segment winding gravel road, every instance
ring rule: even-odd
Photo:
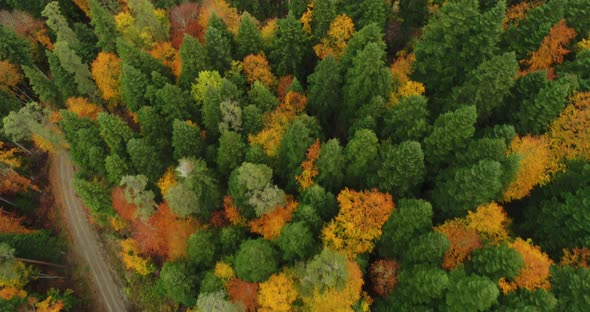
[[[104,309],[96,308],[96,311],[102,311],[123,312],[127,310],[120,286],[115,275],[110,268],[101,250],[103,249],[97,234],[92,226],[88,222],[83,204],[74,191],[72,186],[72,182],[74,174],[73,167],[69,154],[65,151],[54,154],[52,158],[53,174],[57,175],[56,180],[58,185],[54,187],[55,196],[59,197],[64,206],[66,221],[73,239],[73,250],[82,257],[85,266],[87,266],[94,284],[92,288],[98,292],[98,298],[104,305]]]

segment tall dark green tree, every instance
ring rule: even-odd
[[[424,180],[425,171],[424,156],[420,143],[413,141],[405,141],[398,145],[385,144],[380,147],[379,157],[381,165],[377,171],[377,175],[378,181],[376,182],[381,190],[395,195],[403,197],[417,194],[421,184]]]
[[[182,64],[181,73],[179,79],[179,84],[185,89],[189,89],[192,83],[194,83],[197,77],[199,72],[208,68],[206,58],[206,52],[199,40],[185,33],[179,52],[180,57]]]
[[[253,17],[246,11],[242,16],[237,36],[237,58],[241,60],[246,56],[250,54],[258,54],[262,49],[262,40],[261,36],[260,31],[257,26]]]
[[[30,67],[23,64],[22,68],[25,75],[28,79],[31,87],[39,97],[40,100],[44,102],[48,102],[58,107],[62,105],[63,99],[61,94],[53,82],[42,72],[36,67]]]
[[[314,5],[312,13],[311,27],[313,38],[317,41],[325,37],[329,29],[331,23],[337,15],[336,10],[336,5],[335,1],[331,0],[326,0],[324,1],[314,1]]]
[[[153,145],[149,144],[145,138],[137,139],[139,138],[132,138],[127,143],[127,150],[134,168],[139,172],[147,176],[150,181],[153,182],[157,181],[164,169],[164,165],[160,159],[156,149]]]
[[[316,166],[319,171],[319,173],[316,179],[317,183],[321,185],[330,192],[338,192],[341,188],[341,186],[344,181],[344,177],[345,159],[343,149],[338,139],[331,139],[321,145],[319,157],[316,162]]]
[[[233,48],[233,35],[227,28],[226,24],[217,15],[213,15],[210,19],[205,36],[205,47],[207,54],[208,62],[212,68],[220,72],[224,72],[230,69],[232,58]]]
[[[425,138],[423,143],[426,161],[432,168],[436,168],[450,161],[449,156],[455,151],[460,150],[466,147],[466,140],[472,137],[475,133],[475,129],[474,125],[476,121],[477,115],[475,106],[467,106],[441,115],[435,121],[431,134]]]
[[[113,17],[107,9],[97,0],[89,0],[88,2],[91,18],[90,24],[94,27],[94,31],[98,39],[97,45],[105,52],[116,52],[116,43],[117,33],[115,21]]]
[[[294,15],[290,14],[288,16],[278,22],[279,27],[276,34],[276,38],[274,39],[273,46],[270,56],[276,70],[277,74],[281,76],[289,74],[294,74],[299,77],[305,55],[306,48],[308,41],[303,31],[301,22]]]
[[[245,154],[246,145],[243,140],[242,136],[238,133],[233,131],[224,131],[221,135],[219,141],[219,148],[217,154],[217,163],[219,171],[225,176],[228,176],[231,171],[237,167],[243,162]]]
[[[345,177],[347,185],[358,187],[365,185],[367,180],[376,169],[376,161],[379,146],[377,137],[373,131],[366,129],[359,129],[347,144],[344,153],[346,161]]]
[[[385,63],[385,52],[377,43],[369,43],[364,50],[357,55],[353,61],[353,67],[347,73],[343,90],[344,96],[344,106],[341,111],[343,115],[342,119],[346,122],[350,122],[361,107],[371,102],[374,97],[380,96],[384,99],[388,98],[391,91],[392,81],[391,74]]]
[[[357,24],[359,28],[362,28],[372,23],[373,23],[380,27],[380,29],[384,29],[387,15],[387,8],[385,0],[364,0],[360,6],[360,10],[361,14]]]
[[[13,64],[25,65],[32,66],[33,58],[33,48],[30,42],[23,38],[17,35],[13,30],[6,26],[0,24],[0,59],[5,59],[9,60]]]
[[[189,123],[177,119],[173,121],[172,143],[174,159],[179,160],[185,157],[199,157],[202,153],[203,145],[200,128],[196,125],[187,124]]]
[[[429,132],[431,128],[429,121],[430,113],[427,106],[427,98],[423,96],[412,96],[402,98],[397,104],[387,110],[383,117],[383,126],[381,130],[381,137],[384,139],[389,139],[393,142],[398,143],[405,141],[421,141]]]
[[[341,70],[337,61],[332,55],[329,55],[317,64],[313,74],[308,77],[309,87],[308,103],[307,108],[310,113],[317,116],[324,129],[328,129],[334,120],[334,115],[342,101],[342,81]]]
[[[464,82],[467,74],[476,68],[482,62],[495,54],[502,30],[502,24],[505,17],[505,1],[498,1],[495,7],[482,13],[479,8],[479,0],[461,0],[451,2],[441,7],[440,13],[434,18],[430,19],[428,24],[424,28],[422,40],[418,41],[415,49],[416,61],[414,65],[414,75],[415,79],[424,83],[428,92],[436,97],[449,93],[453,86]]]
[[[118,116],[103,112],[99,114],[97,119],[101,136],[110,149],[111,153],[115,153],[119,155],[124,155],[127,142],[134,136],[134,132],[127,124],[127,123]]]

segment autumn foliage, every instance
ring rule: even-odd
[[[435,228],[438,231],[445,235],[450,243],[450,247],[444,255],[442,265],[443,269],[451,270],[455,268],[458,264],[463,263],[470,258],[471,253],[476,249],[483,247],[482,241],[475,229],[469,228],[465,225],[463,220],[456,219],[454,220],[449,220],[442,225]]]
[[[387,297],[391,292],[394,288],[397,282],[397,273],[398,265],[396,261],[387,259],[380,259],[371,264],[369,271],[369,278],[371,282],[373,291],[380,296]]]
[[[258,301],[257,303],[258,291],[258,283],[250,283],[236,278],[231,280],[230,280],[226,286],[230,300],[235,303],[240,302],[245,306],[247,312],[252,312],[257,311]]]
[[[78,97],[71,97],[66,100],[66,106],[69,111],[74,113],[82,118],[88,118],[96,121],[97,115],[101,112],[101,108],[97,105],[89,102],[86,98]]]
[[[207,28],[210,18],[214,14],[221,18],[227,26],[229,30],[236,34],[238,30],[240,22],[240,16],[236,8],[231,7],[225,0],[202,0],[202,8],[200,12],[199,19],[199,23],[204,32]]]
[[[354,33],[354,23],[351,18],[344,14],[342,14],[334,19],[330,25],[328,32],[326,37],[321,39],[321,41],[318,45],[314,46],[314,50],[317,56],[321,59],[325,58],[327,55],[332,54],[337,59],[343,54],[347,46],[347,43]]]
[[[171,43],[174,48],[178,49],[182,42],[184,35],[187,34],[204,41],[204,32],[199,22],[200,6],[198,3],[190,2],[179,4],[179,5],[171,9],[169,14],[171,29]]]
[[[251,54],[245,57],[242,65],[247,79],[249,83],[253,83],[256,81],[258,81],[271,90],[275,84],[277,79],[272,72],[269,64],[264,53],[260,53],[255,55]]]
[[[267,156],[271,157],[275,157],[282,139],[283,135],[291,121],[295,119],[298,113],[302,112],[304,110],[307,103],[307,98],[300,93],[293,91],[289,91],[285,96],[283,101],[278,108],[273,111],[265,113],[263,116],[263,120],[264,128],[257,134],[248,136],[249,142],[252,144],[257,144],[262,146]]]
[[[530,243],[519,238],[509,245],[519,252],[522,256],[525,264],[513,281],[508,281],[505,279],[501,279],[499,283],[500,289],[506,294],[518,288],[524,288],[529,290],[542,289],[549,289],[551,285],[549,281],[550,271],[550,267],[552,263],[551,259],[546,254],[541,251],[540,247],[533,245]]]
[[[549,179],[548,172],[553,164],[552,155],[549,146],[549,142],[546,137],[535,137],[528,135],[523,137],[516,136],[511,143],[507,154],[517,154],[521,156],[518,169],[515,180],[510,184],[504,194],[504,200],[508,202],[512,200],[520,199],[528,195],[534,186],[546,183]]]
[[[590,160],[590,92],[581,92],[575,94],[572,98],[570,104],[561,112],[560,116],[551,123],[548,134],[551,151],[556,161],[562,162],[566,160],[581,158]]]
[[[197,230],[198,224],[193,219],[180,218],[176,217],[168,207],[166,203],[159,205],[158,209],[146,223],[142,222],[139,218],[135,220],[132,226],[132,237],[136,240],[140,254],[163,257],[168,260],[172,260],[185,257],[188,237]]]
[[[356,261],[348,261],[346,266],[348,273],[348,278],[345,285],[345,288],[341,290],[334,288],[327,289],[320,293],[317,289],[312,296],[303,298],[304,302],[310,311],[319,312],[334,311],[332,312],[345,311],[350,311],[352,305],[359,301],[361,298],[362,287],[364,283],[362,273],[358,264]]]
[[[148,260],[141,257],[138,254],[137,244],[135,240],[131,239],[128,239],[120,241],[121,252],[120,255],[124,264],[128,270],[133,270],[139,274],[144,276],[149,274],[153,271],[153,267]]]
[[[174,168],[170,167],[166,171],[162,177],[158,180],[157,185],[162,195],[165,195],[169,189],[177,183],[176,177],[174,172]]]
[[[0,173],[0,194],[14,194],[20,192],[26,192],[30,189],[34,190],[38,190],[36,186],[33,185],[30,179],[24,177],[16,172],[12,170],[6,173]]]
[[[567,26],[565,19],[562,19],[550,29],[549,33],[543,40],[539,49],[531,54],[530,59],[521,61],[521,63],[529,68],[519,73],[519,75],[525,75],[532,72],[543,69],[550,69],[553,65],[562,63],[564,56],[571,52],[566,47],[569,43],[576,35],[575,30]]]
[[[375,189],[368,191],[354,191],[346,188],[338,195],[337,199],[340,206],[340,212],[322,231],[322,237],[326,246],[347,256],[352,259],[357,255],[362,253],[369,252],[373,249],[374,245],[373,241],[382,234],[381,227],[386,222],[394,208],[394,203],[391,195],[387,193],[381,193]]]
[[[492,202],[492,203],[481,206],[477,208],[476,212],[469,211],[465,219],[467,228],[475,230],[480,236],[488,241],[495,243],[508,239],[508,234],[507,227],[510,221],[504,209],[496,203]]]
[[[91,66],[92,76],[99,90],[101,91],[102,97],[105,101],[114,102],[118,102],[120,98],[120,86],[119,81],[121,73],[121,69],[120,60],[114,53],[100,52],[97,57],[93,62]]]
[[[560,261],[560,265],[565,266],[579,267],[588,268],[590,259],[590,249],[587,247],[583,247],[581,248],[573,248],[572,250],[562,249],[564,254]]]
[[[280,235],[282,227],[290,221],[291,221],[293,212],[297,209],[298,203],[291,198],[288,197],[286,206],[277,206],[272,212],[264,214],[259,218],[250,221],[250,230],[254,233],[262,235],[265,239],[270,240],[277,238]]]
[[[136,219],[136,212],[137,208],[134,204],[130,203],[126,200],[124,190],[120,187],[115,187],[112,191],[112,206],[122,220],[126,221],[130,223]]]
[[[527,0],[529,1],[523,1],[508,8],[506,12],[506,18],[504,21],[504,26],[505,28],[510,24],[517,26],[521,20],[525,19],[528,12],[529,11],[534,8],[543,5],[543,1],[539,0],[531,0],[533,1]]]
[[[318,138],[308,149],[306,155],[306,160],[302,162],[301,166],[302,170],[301,174],[295,177],[296,181],[300,186],[301,190],[305,190],[315,184],[314,179],[319,173],[319,171],[315,165],[315,163],[319,157],[320,150],[321,144]]]
[[[9,90],[14,90],[19,82],[21,81],[23,77],[21,72],[16,65],[12,64],[7,60],[2,60],[4,61],[0,61],[0,89]]]
[[[8,213],[0,209],[0,234],[27,234],[37,232],[29,229],[21,225],[23,218],[19,218],[8,214]]]
[[[161,61],[165,65],[170,68],[175,77],[179,77],[181,70],[181,64],[180,57],[178,51],[174,48],[170,42],[161,42],[156,44],[149,52],[153,57]]]
[[[228,195],[226,195],[223,201],[225,216],[229,221],[231,224],[236,225],[245,225],[247,221],[245,217],[241,215],[239,208],[237,207],[233,201],[232,197]]]
[[[258,311],[265,312],[287,312],[292,311],[292,305],[297,298],[298,293],[295,287],[293,280],[284,273],[273,274],[267,281],[260,284],[259,293],[257,300],[260,307]]]

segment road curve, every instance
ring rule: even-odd
[[[61,151],[54,154],[52,158],[53,174],[57,175],[55,178],[58,184],[54,188],[55,195],[60,197],[64,206],[66,220],[73,240],[73,250],[80,255],[82,259],[88,267],[94,287],[99,294],[99,299],[104,305],[105,310],[111,312],[122,312],[127,311],[126,305],[123,297],[120,285],[105,259],[97,234],[88,222],[83,204],[74,191],[72,186],[72,182],[74,174],[73,167],[69,154],[65,151]],[[98,311],[103,309],[95,308]]]

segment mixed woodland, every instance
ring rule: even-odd
[[[137,311],[590,311],[590,0],[213,0],[190,1],[171,0],[0,0],[0,175],[0,311],[73,311],[80,302],[66,287],[49,287],[41,278],[53,273],[25,261],[31,259],[62,264],[65,245],[39,210],[45,189],[38,183],[46,153],[67,151],[78,167],[72,185],[89,210],[96,227],[112,242],[118,265],[124,268],[124,293]]]

